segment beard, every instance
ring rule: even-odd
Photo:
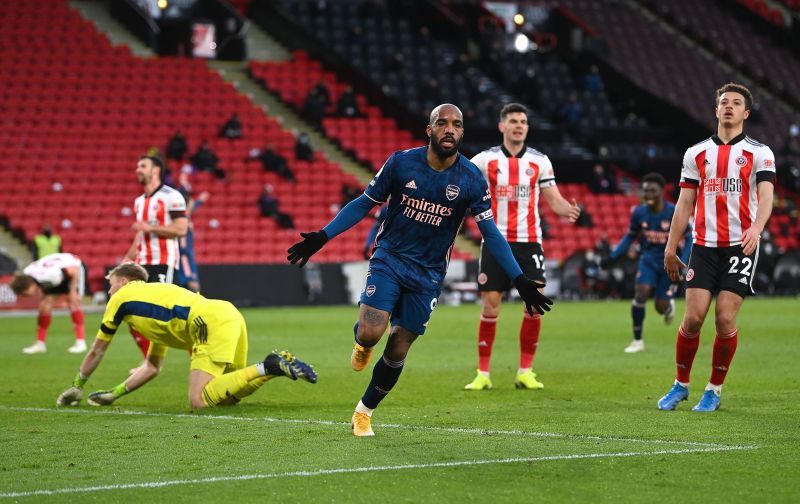
[[[430,138],[430,143],[431,147],[436,155],[440,158],[444,159],[458,153],[461,144],[463,140],[463,137],[454,143],[453,147],[447,149],[442,146],[439,140],[432,136]]]

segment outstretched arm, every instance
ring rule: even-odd
[[[86,354],[77,374],[74,379],[72,385],[59,395],[56,402],[57,406],[75,406],[79,405],[83,394],[82,390],[89,378],[101,361],[110,342],[96,337],[88,353]]]
[[[348,203],[323,230],[329,239],[331,239],[347,230],[358,223],[369,214],[373,207],[380,203],[371,199],[365,194],[362,195]]]
[[[634,235],[629,231],[623,238],[616,246],[609,255],[609,259],[613,261],[617,260],[621,256],[627,252],[634,239]]]
[[[477,223],[485,244],[488,250],[501,266],[510,279],[514,279],[523,274],[522,270],[514,257],[509,245],[497,228],[493,220],[484,220]]]
[[[163,363],[164,357],[164,352],[159,350],[165,348],[152,342],[150,350],[143,365],[139,366],[134,373],[121,383],[112,389],[92,392],[88,397],[88,403],[93,406],[104,406],[112,404],[115,400],[139,388],[156,377],[159,373]]]
[[[303,267],[313,255],[317,252],[331,239],[347,230],[362,220],[378,202],[371,199],[366,194],[362,195],[346,205],[329,224],[319,231],[304,233],[300,233],[303,240],[292,245],[288,250],[287,260],[294,264],[299,263],[299,267]]]

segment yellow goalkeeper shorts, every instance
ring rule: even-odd
[[[244,368],[247,364],[248,343],[246,323],[240,312],[230,302],[219,300],[209,300],[192,308],[189,323],[189,330],[193,343],[190,369],[204,371],[216,377],[229,372]]]

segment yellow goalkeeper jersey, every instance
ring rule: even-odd
[[[132,281],[118,290],[110,299],[107,305],[97,337],[105,341],[111,341],[119,326],[124,322],[153,342],[168,347],[191,350],[195,342],[192,336],[197,335],[198,331],[190,331],[191,324],[203,321],[194,321],[199,310],[192,314],[192,307],[196,308],[211,301],[199,294],[172,284],[148,283],[141,281]]]

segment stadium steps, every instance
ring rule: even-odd
[[[296,113],[277,98],[271,95],[249,76],[246,62],[235,62],[209,61],[208,64],[211,69],[216,71],[228,82],[234,85],[239,92],[247,97],[254,103],[279,122],[284,129],[288,129],[307,132],[316,151],[320,151],[331,161],[340,165],[344,171],[355,176],[364,186],[372,179],[372,174],[356,162],[301,118]]]
[[[716,57],[713,52],[696,40],[677,27],[660,18],[659,16],[650,6],[642,4],[635,0],[623,0],[623,2],[644,17],[658,24],[667,32],[671,34],[681,41],[686,45],[691,47],[709,61],[713,61],[726,72],[731,75],[738,75],[738,80],[752,89],[757,89],[760,95],[767,96],[775,102],[784,112],[793,114],[797,113],[793,106],[781,97],[765,86],[757,86],[751,75],[742,73],[742,70],[733,66],[727,61]]]
[[[153,50],[142,42],[111,16],[110,11],[110,2],[107,0],[72,0],[68,2],[69,6],[79,12],[83,18],[93,23],[98,31],[106,35],[114,46],[124,45],[128,47],[135,56],[146,58],[153,58],[156,56]]]
[[[251,61],[285,61],[291,59],[291,52],[254,23],[250,22],[248,28],[246,36],[247,52],[247,59]]]
[[[0,250],[6,255],[16,260],[18,265],[27,265],[33,261],[33,257],[28,247],[20,241],[4,227],[0,225]]]

